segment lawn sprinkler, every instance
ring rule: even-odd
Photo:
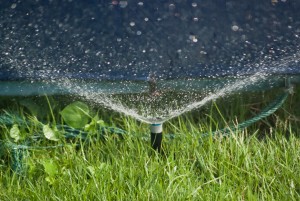
[[[161,153],[162,136],[162,124],[151,124],[150,128],[151,132],[151,142],[152,148],[160,153]]]

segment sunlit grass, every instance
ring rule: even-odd
[[[9,200],[27,199],[32,200],[146,200],[183,200],[187,199],[202,200],[241,200],[255,198],[255,199],[298,200],[300,191],[299,170],[300,154],[300,140],[293,135],[288,138],[281,132],[275,132],[261,141],[254,136],[248,136],[244,133],[240,133],[229,138],[208,138],[199,142],[197,133],[191,133],[187,130],[182,130],[186,134],[171,140],[165,140],[165,145],[166,156],[161,156],[150,149],[149,142],[140,138],[128,136],[122,141],[110,138],[105,142],[96,142],[87,147],[83,146],[77,150],[71,146],[48,151],[42,150],[30,152],[24,161],[28,167],[27,171],[20,176],[3,167],[1,174],[1,198]],[[48,173],[45,168],[44,163],[54,164],[54,173]]]

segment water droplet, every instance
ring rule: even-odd
[[[194,17],[193,20],[193,21],[197,22],[199,20],[198,17]]]
[[[138,2],[139,7],[140,6],[143,6],[145,4],[142,2]]]
[[[121,8],[123,8],[127,7],[128,3],[127,1],[120,1],[119,4]]]
[[[15,4],[14,2],[11,6],[11,9],[15,9],[17,6],[16,2]]]
[[[198,40],[196,36],[192,34],[189,36],[189,39],[193,42],[197,42]]]
[[[117,38],[117,42],[121,42],[123,40],[121,38]]]
[[[141,31],[137,31],[136,33],[137,35],[141,35],[143,33]]]
[[[193,2],[192,5],[192,7],[197,7],[197,3],[195,2]]]
[[[130,26],[135,26],[135,22],[130,22]]]
[[[149,18],[145,17],[147,18],[144,18],[145,21],[149,21]]]
[[[230,28],[234,31],[238,31],[239,29],[240,28],[236,25],[234,25]]]
[[[174,10],[175,9],[175,5],[173,4],[169,4],[169,8],[170,10]]]

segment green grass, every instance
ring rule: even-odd
[[[73,144],[51,150],[31,150],[24,154],[25,171],[18,174],[11,171],[9,164],[9,155],[2,158],[0,176],[0,200],[300,200],[300,162],[299,113],[297,105],[299,101],[299,95],[291,97],[284,107],[267,119],[244,130],[232,133],[230,137],[208,137],[200,140],[201,134],[228,125],[244,120],[250,116],[274,97],[271,93],[261,99],[245,100],[237,96],[221,101],[217,101],[218,110],[214,105],[187,114],[172,120],[164,125],[164,132],[176,134],[174,139],[164,138],[164,147],[165,155],[160,155],[151,149],[149,139],[144,137],[148,132],[148,126],[133,119],[114,114],[112,120],[107,117],[111,113],[104,110],[99,111],[99,115],[108,124],[113,124],[128,131],[129,134],[123,140],[110,135],[105,141],[96,141],[89,144],[83,144],[79,149]],[[2,127],[3,136],[8,135],[9,127]],[[28,130],[35,133],[36,129],[29,126]],[[48,116],[49,122],[54,117]],[[47,144],[55,144],[54,141]]]

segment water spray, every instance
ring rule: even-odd
[[[151,144],[152,148],[160,153],[161,151],[162,137],[162,133],[163,129],[162,128],[162,124],[151,124],[150,128],[151,132]]]

